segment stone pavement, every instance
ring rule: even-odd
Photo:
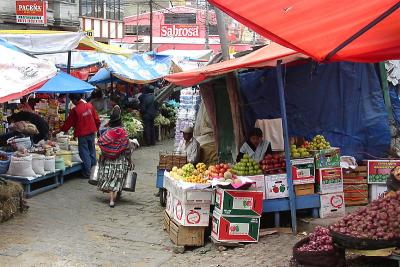
[[[135,194],[124,192],[121,200],[114,209],[109,208],[106,196],[84,180],[76,178],[67,180],[63,186],[29,199],[30,208],[28,212],[0,225],[0,266],[192,266],[243,266],[244,264],[254,266],[287,266],[290,259],[292,246],[297,240],[295,236],[284,234],[263,237],[258,244],[247,245],[243,248],[230,249],[220,252],[211,244],[178,255],[173,252],[173,245],[162,228],[163,211],[155,195],[155,174],[159,151],[172,148],[172,142],[166,142],[153,148],[142,148],[135,152],[135,162],[138,175],[138,180]]]

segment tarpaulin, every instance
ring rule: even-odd
[[[390,100],[392,108],[393,117],[396,123],[398,128],[400,128],[400,101],[398,93],[396,87],[389,83],[389,90]]]
[[[133,50],[105,44],[96,41],[86,36],[80,41],[79,47],[76,49],[83,50],[92,50],[103,53],[110,54],[122,55],[128,57],[132,55],[133,51]]]
[[[377,62],[389,59],[400,59],[400,37],[399,30],[400,12],[399,8],[400,4],[399,0],[320,0],[316,1],[306,0],[287,0],[273,1],[257,0],[247,1],[227,0],[209,0],[210,3],[256,32],[269,39],[282,45],[310,56],[318,61],[325,61],[328,55],[332,53],[330,60],[337,61]],[[335,49],[343,44],[343,48],[335,53]],[[372,26],[374,22],[378,23]]]
[[[211,58],[213,51],[211,50],[167,50],[156,54],[161,55],[171,56],[176,64],[184,71],[196,69],[202,67],[203,67],[208,63]]]
[[[84,36],[84,33],[80,32],[47,31],[45,30],[31,30],[33,31],[25,30],[0,30],[0,38],[5,40],[27,52],[34,54],[54,53],[71,51],[77,47]]]
[[[0,54],[1,58],[0,65],[0,103],[19,98],[30,93],[40,87],[49,79],[56,75],[57,71],[54,65],[26,54],[16,47],[1,39],[0,40]]]
[[[96,52],[80,51],[73,51],[71,54],[71,68],[73,69],[78,68],[82,68],[98,64],[102,62],[104,54]],[[56,53],[54,54],[47,54],[39,55],[36,57],[43,59],[53,62],[58,68],[62,68],[66,69],[68,61],[68,53]]]
[[[105,68],[101,68],[97,73],[88,80],[89,83],[95,84],[106,83],[111,82],[111,73]]]
[[[359,160],[373,156],[381,157],[386,156],[389,149],[391,138],[388,120],[388,116],[385,106],[379,79],[373,65],[357,63],[343,63],[318,64],[314,62],[286,68],[284,76],[286,104],[289,132],[289,136],[303,136],[310,139],[317,134],[323,134],[332,145],[342,148],[342,155],[353,155]],[[257,119],[272,119],[281,117],[280,112],[275,68],[266,70],[239,74],[241,89],[245,101],[244,105],[246,128],[251,128]]]
[[[40,93],[88,93],[94,90],[96,88],[90,84],[72,76],[64,72],[59,71],[56,76],[52,78],[38,90],[35,92]]]
[[[112,75],[118,78],[127,82],[142,84],[150,83],[155,81],[165,76],[170,73],[173,66],[172,58],[169,56],[163,56],[155,54],[151,52],[149,53],[139,54],[135,54],[128,58],[123,56],[115,55],[105,55],[105,61],[106,69],[110,71]]]
[[[282,59],[283,63],[286,63],[306,57],[300,53],[272,42],[271,44],[246,55],[245,56],[209,65],[195,70],[172,74],[165,77],[166,80],[177,85],[184,86],[191,86],[200,83],[209,78],[219,76],[232,71],[243,68],[258,68],[270,66],[276,66],[277,59]]]

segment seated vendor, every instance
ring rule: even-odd
[[[264,157],[266,153],[266,152],[271,153],[272,153],[271,143],[265,140],[263,140],[263,134],[260,128],[253,128],[250,132],[247,140],[242,146],[236,160],[238,162],[241,160],[244,154],[248,154],[250,158],[256,161],[256,162],[260,162]]]
[[[200,145],[198,141],[193,137],[193,127],[187,127],[182,130],[183,135],[183,139],[180,143],[178,147],[177,152],[184,153],[186,153],[187,157],[187,162],[190,163],[194,164],[198,163],[200,156]]]

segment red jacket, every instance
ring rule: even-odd
[[[61,130],[67,133],[72,126],[74,129],[74,137],[81,137],[96,133],[100,126],[100,120],[98,115],[95,109],[91,104],[84,101],[80,100],[76,105],[70,112],[66,121]]]

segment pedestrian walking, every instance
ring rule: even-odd
[[[65,123],[61,128],[61,131],[68,132],[72,128],[74,128],[74,135],[78,140],[78,146],[79,154],[83,162],[83,169],[82,173],[85,178],[89,178],[90,174],[91,168],[96,165],[96,157],[95,140],[95,136],[99,129],[100,125],[100,120],[98,115],[95,109],[91,103],[88,103],[82,99],[82,95],[78,94],[72,94],[70,98],[75,107],[71,110]]]
[[[144,126],[144,136],[146,144],[146,145],[151,146],[155,145],[156,140],[155,131],[154,121],[157,113],[157,105],[155,101],[154,90],[154,86],[150,85],[150,86],[144,88],[144,91],[140,97],[141,107],[141,112],[143,120]]]
[[[121,116],[121,108],[117,105],[112,109],[109,123],[109,127],[100,137],[98,143],[101,150],[101,155],[99,163],[98,176],[98,189],[109,194],[109,200],[110,198],[109,206],[114,207],[118,194],[121,194],[128,172],[134,167],[131,161],[131,151],[129,148],[129,137],[122,125]]]

